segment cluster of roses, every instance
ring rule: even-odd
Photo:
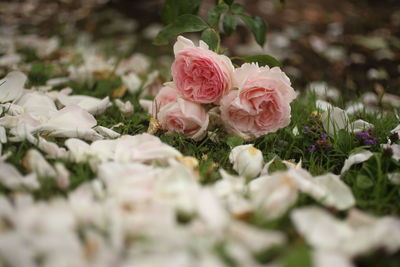
[[[180,36],[174,46],[175,60],[171,68],[173,82],[165,83],[157,95],[153,105],[153,114],[162,129],[168,132],[178,132],[195,140],[200,140],[206,136],[209,125],[209,113],[217,114],[220,122],[225,128],[229,134],[240,136],[245,139],[249,139],[273,132],[288,125],[290,121],[290,103],[296,98],[296,94],[291,85],[289,78],[278,68],[260,67],[254,63],[246,63],[235,69],[230,59],[226,56],[218,54],[208,49],[208,45],[201,41],[197,48],[192,41]],[[213,107],[207,112],[205,107]]]

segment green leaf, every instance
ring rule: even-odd
[[[221,4],[216,6],[211,10],[209,11],[208,16],[208,23],[212,26],[214,27],[217,26],[220,18],[221,14],[229,9],[229,6],[225,4]]]
[[[223,25],[224,33],[229,36],[230,35],[236,30],[237,23],[235,17],[230,13],[226,13],[223,20]]]
[[[230,138],[229,136],[226,142],[231,148],[238,146],[243,144],[244,142],[243,138],[236,136],[231,136]]]
[[[311,255],[310,250],[306,245],[301,245],[289,250],[286,254],[283,260],[283,266],[286,267],[296,267],[300,266],[305,267],[311,267],[312,265]]]
[[[234,0],[224,0],[225,3],[229,5],[232,5],[233,1]]]
[[[202,32],[201,39],[209,45],[209,48],[215,51],[217,48],[219,44],[220,40],[220,38],[218,34],[214,29],[210,28],[206,29]]]
[[[163,8],[162,15],[162,20],[165,24],[169,24],[173,22],[175,19],[181,15],[186,14],[194,14],[194,15],[198,13],[201,1],[202,0],[166,0],[166,1]]]
[[[373,186],[374,184],[374,182],[367,176],[362,174],[358,174],[360,175],[357,175],[356,182],[357,187],[363,189],[367,189]]]
[[[168,25],[162,30],[158,34],[153,43],[156,45],[163,45],[167,44],[170,39],[177,35],[187,32],[196,32],[201,31],[208,27],[207,23],[203,21],[200,17],[194,15],[186,14],[180,16],[172,23]]]
[[[263,19],[257,16],[252,17],[247,15],[239,15],[240,17],[243,21],[250,29],[254,36],[257,43],[261,46],[263,46],[265,42],[267,27]]]
[[[252,55],[254,56],[238,57],[240,58],[236,58],[245,62],[251,63],[252,62],[256,62],[260,65],[258,66],[266,66],[266,65],[270,67],[281,66],[281,64],[278,60],[273,57],[269,55]]]
[[[245,10],[244,6],[238,3],[234,3],[231,5],[231,9],[233,13],[239,15],[243,15],[245,14]]]

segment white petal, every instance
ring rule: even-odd
[[[392,158],[395,160],[399,161],[400,159],[400,145],[398,144],[391,144],[393,145],[387,144],[381,144],[382,148],[386,149],[390,149],[392,153]]]
[[[60,85],[68,82],[69,80],[69,78],[67,77],[59,77],[57,78],[53,78],[46,81],[46,85],[52,86],[52,87]]]
[[[260,175],[268,175],[269,173],[269,168],[271,164],[275,161],[276,157],[275,155],[271,160],[266,163],[263,168]]]
[[[323,100],[318,100],[320,99],[316,100],[316,108],[317,108],[322,111],[328,111],[334,108],[334,106],[328,102]]]
[[[23,160],[24,164],[24,166],[28,168],[31,171],[35,172],[39,178],[55,177],[56,173],[54,169],[49,163],[42,155],[40,152],[35,149],[30,149],[26,154]]]
[[[329,250],[333,251],[337,250],[342,246],[344,242],[349,242],[353,235],[353,230],[346,224],[337,220],[331,215],[323,209],[316,207],[307,207],[303,208],[299,208],[292,211],[290,217],[297,230],[306,240],[309,244],[315,248],[323,250]]]
[[[263,251],[270,248],[274,246],[281,245],[285,242],[285,236],[281,233],[277,231],[273,231],[264,229],[260,229],[238,221],[235,221],[229,225],[229,230],[231,233],[232,238],[236,240],[248,248],[251,252],[255,253]]]
[[[14,71],[16,72],[11,72],[7,74],[7,75],[4,79],[0,80],[0,103],[2,103],[12,101],[17,99],[22,95],[23,91],[23,87],[27,79],[26,75],[20,72]]]
[[[22,107],[23,107],[25,113],[29,113],[33,118],[40,120],[46,120],[50,117],[57,112],[56,106],[51,98],[45,94],[34,91],[24,94],[16,103]]]
[[[340,178],[340,177],[331,173],[329,173],[324,175],[315,177],[314,181],[325,191],[323,197],[318,197],[316,198],[326,205],[334,207],[340,210],[347,209],[355,205],[355,199],[350,189]]]
[[[128,135],[120,137],[117,141],[115,156],[115,160],[122,162],[139,161],[164,160],[169,158],[173,158],[182,154],[174,148],[168,145],[163,143],[156,137],[152,135],[146,134],[140,134],[133,136],[128,136]]]
[[[94,115],[98,115],[104,113],[107,108],[111,105],[109,97],[106,97],[102,99],[97,98],[89,96],[81,95],[73,95],[71,96],[63,94],[59,94],[57,99],[63,106],[76,105],[77,105],[83,109]]]
[[[48,157],[53,158],[67,158],[67,152],[65,148],[61,148],[55,143],[48,141],[45,139],[39,136],[37,140],[36,138],[32,139],[28,138],[28,141],[35,145],[42,151],[46,153]]]
[[[55,163],[54,167],[56,171],[57,175],[56,174],[56,179],[58,186],[61,189],[67,189],[70,183],[70,174],[68,170],[65,166],[65,165],[59,162],[58,162],[56,163]]]
[[[342,168],[341,173],[342,174],[351,168],[352,165],[361,163],[366,161],[374,154],[371,152],[366,150],[362,150],[352,154],[345,160],[344,165]]]
[[[365,130],[372,129],[374,126],[372,124],[360,119],[355,121],[350,124],[350,130],[355,133],[357,133]]]
[[[251,201],[260,209],[265,217],[269,219],[273,219],[278,217],[285,213],[289,207],[295,203],[298,197],[298,187],[296,181],[291,177],[287,175],[287,172],[276,172],[271,176],[262,176],[253,180],[249,184]]]
[[[391,133],[397,133],[400,138],[400,124],[397,126],[392,130],[391,129]]]
[[[4,185],[6,187],[10,189],[19,189],[23,187],[26,187],[33,190],[39,189],[40,185],[35,174],[30,174],[24,177],[19,173],[19,172],[13,165],[0,161],[0,183]]]
[[[199,215],[208,225],[212,229],[220,231],[226,227],[229,221],[229,215],[223,207],[218,199],[209,188],[205,188],[201,190],[197,198],[197,210]]]
[[[129,92],[132,94],[137,93],[140,88],[142,82],[141,81],[138,75],[134,73],[129,73],[129,74],[122,76],[121,77],[123,84],[127,87]]]
[[[340,253],[329,251],[317,250],[313,252],[313,257],[314,267],[336,267],[340,266],[341,267],[355,267],[352,262],[349,256]]]
[[[93,116],[89,113],[83,109],[76,105],[70,105],[55,113],[47,122],[41,125],[34,130],[42,133],[57,137],[75,137],[84,139],[89,140],[96,140],[104,138],[97,133],[91,128],[95,126],[97,122]]]
[[[296,126],[292,129],[292,133],[294,136],[298,136],[299,135],[299,131],[297,126]]]
[[[334,107],[333,109],[326,111],[322,114],[322,120],[323,126],[325,130],[329,135],[334,136],[339,130],[344,129],[348,129],[349,125],[349,120],[347,115],[345,111],[337,107]]]
[[[77,162],[81,162],[86,160],[90,152],[90,148],[89,144],[88,144],[83,141],[79,139],[74,138],[70,138],[65,141],[65,145],[68,149],[68,152],[73,160]]]
[[[363,111],[365,107],[366,106],[362,103],[356,102],[358,103],[354,103],[348,106],[347,106],[346,110],[345,110],[348,115],[354,115],[355,113]]]
[[[123,102],[119,99],[116,99],[115,102],[116,105],[122,114],[127,116],[128,115],[132,115],[134,111],[134,108],[131,102],[129,101]]]
[[[173,48],[174,52],[175,56],[176,55],[181,51],[188,48],[192,47],[196,47],[195,46],[192,41],[182,36],[178,36],[177,38],[177,42],[175,43]]]
[[[104,137],[115,138],[121,137],[120,136],[120,134],[108,128],[101,126],[97,126],[93,128],[95,130]]]
[[[153,101],[150,100],[140,99],[139,102],[140,105],[147,113],[152,114],[152,111]]]
[[[5,128],[2,126],[0,126],[0,142],[4,144],[5,143],[7,143],[7,137]]]
[[[400,173],[388,173],[388,178],[393,184],[400,185]]]

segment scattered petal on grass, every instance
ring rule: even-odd
[[[285,236],[281,233],[277,231],[266,230],[257,228],[241,222],[235,222],[230,225],[229,229],[232,233],[232,237],[237,240],[249,249],[252,253],[258,253],[275,246],[283,245],[286,240]]]
[[[97,126],[93,128],[96,131],[101,135],[104,137],[111,138],[117,138],[121,136],[120,134],[108,128],[101,126]]]
[[[77,105],[83,109],[94,115],[96,115],[103,114],[108,107],[112,105],[111,104],[109,97],[106,97],[102,99],[97,98],[83,95],[73,95],[71,96],[63,94],[59,94],[57,99],[63,106],[76,105]]]
[[[153,109],[152,105],[153,107],[153,101],[142,99],[140,99],[139,102],[140,105],[147,113],[152,114]]]
[[[324,175],[315,177],[314,180],[325,192],[322,196],[315,197],[323,203],[328,206],[334,207],[340,210],[344,210],[349,208],[355,205],[355,199],[349,187],[341,180],[339,176],[329,173]]]
[[[0,143],[7,143],[7,139],[6,132],[5,128],[2,126],[0,126]]]
[[[50,164],[43,156],[40,152],[34,149],[30,149],[26,154],[23,160],[23,166],[30,172],[35,172],[38,177],[41,178],[55,178],[56,176],[56,172],[52,166]]]
[[[347,129],[349,123],[349,119],[345,111],[339,108],[335,107],[333,109],[325,111],[322,115],[322,120],[323,126],[326,132],[333,136],[340,130],[343,129]]]
[[[323,100],[317,100],[316,103],[316,108],[318,108],[320,110],[325,112],[330,110],[333,109],[334,106],[328,102]]]
[[[56,173],[56,180],[57,184],[60,189],[67,189],[70,184],[70,173],[66,167],[65,166],[65,165],[59,162],[56,162],[54,166]]]
[[[123,102],[119,99],[116,99],[115,102],[116,105],[122,114],[126,116],[132,115],[134,112],[134,108],[131,102],[129,101]]]
[[[27,78],[26,75],[20,72],[14,71],[16,72],[10,72],[5,78],[0,80],[0,103],[3,103],[16,100],[17,99],[22,95],[23,91],[23,87],[25,83]]]
[[[365,130],[372,129],[373,127],[373,125],[363,120],[360,119],[355,121],[350,124],[350,130],[355,133],[357,133]]]
[[[391,154],[393,159],[397,161],[400,161],[400,144],[381,144],[382,148],[385,149],[389,150]]]
[[[140,89],[141,83],[141,81],[138,75],[134,73],[130,73],[121,77],[123,84],[127,87],[129,92],[132,94],[136,93]]]
[[[367,161],[372,155],[373,157],[373,153],[367,150],[361,150],[350,155],[345,161],[343,166],[341,170],[341,174],[342,174],[351,168],[352,165],[361,163]]]
[[[392,253],[400,248],[400,220],[393,217],[388,216],[378,219],[360,220],[356,223],[354,220],[344,221],[340,221],[324,210],[318,207],[306,207],[294,210],[291,214],[291,218],[297,230],[306,240],[312,247],[320,251],[332,252],[347,257],[352,257],[371,252],[379,248],[384,248],[387,252]],[[351,212],[348,219],[351,219]]]
[[[313,258],[314,266],[317,267],[339,267],[337,266],[344,267],[355,267],[351,260],[348,256],[332,251],[329,251],[319,250],[318,249],[313,251]]]
[[[96,140],[104,138],[91,128],[97,123],[94,117],[89,113],[87,111],[76,105],[70,105],[58,111],[46,122],[37,127],[34,131],[47,135],[58,137],[75,137],[84,139],[89,140]]]
[[[266,163],[261,171],[261,175],[265,175],[269,174],[269,168],[271,165],[272,164],[273,164],[276,158],[276,156],[274,156],[271,160]]]
[[[11,189],[21,189],[25,187],[32,190],[37,190],[40,186],[40,185],[35,174],[33,173],[29,174],[26,176],[22,176],[18,170],[12,165],[11,164],[0,161],[0,183],[5,187]]]
[[[400,173],[389,173],[388,176],[388,178],[393,184],[400,185]]]

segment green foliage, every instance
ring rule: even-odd
[[[28,80],[31,85],[42,85],[46,83],[46,82],[49,78],[53,70],[53,67],[40,62],[36,62],[34,63],[33,63],[32,67],[28,75]]]
[[[225,3],[229,5],[231,5],[233,2],[233,0],[224,0]]]
[[[229,6],[225,4],[221,4],[216,6],[208,12],[208,22],[210,26],[214,27],[218,26],[218,23],[220,19],[221,14],[229,9]]]
[[[229,138],[228,136],[226,143],[232,148],[243,144],[244,142],[243,138],[236,136],[230,136]]]
[[[310,248],[305,245],[301,245],[291,249],[285,256],[284,261],[284,265],[282,266],[289,267],[299,267],[297,266],[305,267],[309,267],[313,266],[311,259],[311,252]]]
[[[228,36],[232,34],[237,29],[237,20],[238,18],[242,19],[253,35],[260,47],[264,45],[267,28],[266,23],[260,17],[248,15],[242,5],[231,0],[217,1],[216,6],[209,11],[207,17],[207,23],[197,15],[201,0],[192,0],[188,1],[182,0],[167,0],[163,8],[162,19],[167,25],[158,35],[154,41],[154,45],[166,45],[174,36],[188,32],[197,32],[205,30],[207,28],[211,28],[215,31],[207,30],[204,34],[204,38],[213,45],[216,39],[220,40],[219,34],[221,30]],[[221,16],[223,16],[222,29],[218,29]],[[218,38],[213,37],[210,39],[211,33],[214,35],[218,35]],[[220,46],[212,46],[216,49]],[[215,51],[219,52],[219,49]]]
[[[258,66],[265,66],[274,67],[276,66],[280,67],[282,65],[278,60],[273,57],[269,55],[252,55],[254,56],[238,57],[233,58],[236,59],[241,60],[241,61],[250,63],[252,62],[256,62],[260,65]]]
[[[219,44],[220,42],[218,33],[213,29],[211,28],[207,28],[202,32],[201,39],[208,44],[210,49],[214,50],[218,50]]]
[[[236,20],[233,14],[231,13],[226,13],[223,20],[223,25],[224,33],[229,36],[230,35],[236,30],[237,24]]]
[[[261,46],[263,46],[265,42],[267,29],[267,26],[263,19],[257,16],[239,15],[240,17],[243,21],[250,29],[257,43]]]
[[[166,1],[163,8],[162,16],[162,20],[165,24],[169,24],[171,23],[180,16],[186,14],[191,14],[196,15],[198,12],[200,6],[201,0],[166,0]]]
[[[207,23],[199,17],[190,14],[186,14],[178,17],[170,24],[165,27],[157,36],[154,41],[154,45],[163,45],[167,44],[170,39],[177,35],[187,32],[196,32],[201,31],[208,27]]]
[[[367,189],[373,186],[374,184],[374,182],[367,176],[362,174],[358,174],[356,178],[356,184],[358,188],[363,189]]]

